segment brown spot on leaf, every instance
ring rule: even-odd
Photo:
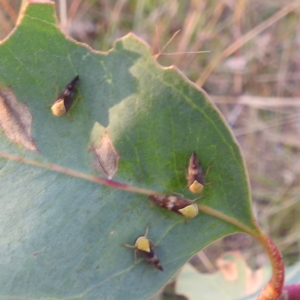
[[[238,251],[230,251],[232,252],[227,252],[221,257],[216,261],[216,265],[218,266],[226,281],[233,281],[233,282],[238,280],[239,276],[243,276],[242,278],[245,282],[245,294],[250,295],[257,291],[261,285],[263,281],[263,269],[253,270],[248,266],[246,261],[243,255]]]
[[[112,179],[114,175],[118,169],[118,163],[120,156],[114,147],[107,131],[106,130],[104,135],[100,140],[99,145],[95,147],[95,146],[92,147],[97,159],[98,165],[103,173],[105,174],[108,179]]]
[[[6,137],[15,143],[21,145],[27,149],[34,151],[37,151],[37,148],[32,139],[31,134],[31,129],[32,117],[28,108],[25,104],[21,104],[18,102],[16,97],[10,88],[6,89],[0,86],[0,125]]]

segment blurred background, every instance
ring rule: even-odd
[[[258,220],[264,231],[271,236],[282,253],[286,266],[292,265],[299,261],[300,251],[299,233],[300,229],[300,91],[300,1],[275,0],[271,1],[251,0],[85,0],[56,0],[57,10],[61,27],[64,32],[77,40],[88,44],[96,50],[107,51],[113,46],[115,40],[131,32],[145,40],[150,46],[159,63],[164,66],[175,65],[184,72],[186,76],[204,89],[223,114],[241,146],[245,159],[251,183],[254,209]],[[223,271],[222,258],[229,253],[244,260],[244,266],[254,274],[269,262],[258,244],[246,235],[238,234],[223,238],[199,253],[190,262],[199,272],[212,274],[221,270],[224,274],[232,267],[227,265]],[[20,0],[0,0],[0,39],[5,38],[14,27],[22,4]],[[176,278],[159,295],[165,299],[186,299],[185,297],[172,295]]]

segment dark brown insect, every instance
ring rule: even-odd
[[[59,117],[64,115],[68,112],[72,105],[76,91],[77,84],[79,79],[79,75],[78,75],[73,78],[71,82],[67,84],[63,91],[60,94],[52,105],[51,108],[52,114]]]
[[[198,205],[191,200],[176,196],[166,195],[150,195],[149,198],[152,202],[166,209],[174,212],[178,214],[182,215],[187,218],[192,218],[198,215],[199,210]]]
[[[145,235],[141,236],[137,238],[134,245],[122,244],[124,246],[129,248],[133,248],[135,249],[134,253],[134,257],[135,257],[134,263],[136,263],[137,259],[137,255],[135,254],[139,253],[142,257],[156,268],[159,270],[163,271],[163,268],[154,250],[154,243],[147,238],[148,230],[148,225],[146,229]]]
[[[202,167],[198,158],[195,152],[192,152],[191,157],[190,155],[188,170],[187,174],[187,178],[189,190],[193,193],[198,194],[202,192],[204,188],[204,184],[205,184],[203,172]]]

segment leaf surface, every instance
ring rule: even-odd
[[[114,48],[107,53],[97,52],[64,36],[58,28],[53,3],[30,3],[27,8],[21,21],[13,32],[0,46],[0,83],[3,88],[10,87],[19,102],[27,105],[32,117],[31,134],[38,151],[30,151],[6,138],[5,134],[0,132],[0,151],[43,163],[54,164],[87,174],[104,176],[93,168],[93,156],[89,149],[92,144],[98,142],[107,130],[114,147],[120,155],[119,165],[114,180],[131,185],[164,193],[178,192],[190,199],[196,198],[186,187],[186,170],[191,152],[196,150],[205,171],[210,167],[206,180],[211,183],[205,187],[202,198],[197,201],[223,213],[254,229],[249,198],[249,189],[243,160],[236,142],[219,113],[205,93],[190,82],[175,68],[161,68],[153,58],[148,46],[132,34],[116,41]],[[211,216],[201,213],[187,224],[181,216],[155,206],[143,195],[110,188],[55,171],[1,158],[0,163],[1,172],[0,191],[1,195],[0,298],[29,299],[61,298],[76,299],[147,299],[166,283],[191,256],[210,243],[224,235],[240,231],[237,227]],[[133,265],[133,251],[120,246],[121,243],[134,244],[135,239],[143,233],[150,222],[149,238],[160,245],[156,250],[165,271],[160,272],[140,259],[137,264]],[[54,117],[47,106],[51,105],[63,88],[78,73],[80,77],[76,104],[70,111],[72,117]]]

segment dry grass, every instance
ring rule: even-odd
[[[283,254],[285,262],[289,264],[299,260],[300,248],[298,229],[300,225],[300,185],[300,97],[300,4],[299,0],[293,1],[278,0],[272,1],[248,0],[194,0],[184,1],[166,0],[112,1],[104,0],[94,1],[74,0],[60,3],[60,17],[63,29],[75,38],[89,44],[96,49],[106,50],[111,47],[115,39],[132,31],[147,41],[156,53],[167,43],[176,31],[181,30],[164,51],[179,54],[173,55],[160,55],[158,59],[162,65],[176,64],[192,80],[202,86],[211,96],[231,126],[242,148],[246,161],[251,181],[255,210],[259,221],[263,228],[276,242]],[[0,31],[1,37],[5,36],[11,29],[15,21],[20,1],[0,0]],[[191,53],[206,50],[210,53]]]

